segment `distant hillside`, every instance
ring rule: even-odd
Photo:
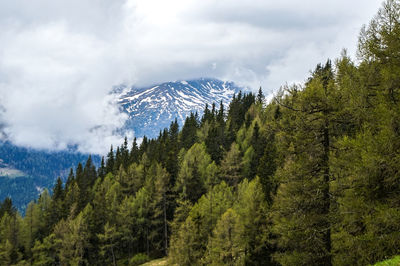
[[[0,202],[8,196],[12,198],[14,204],[19,210],[23,211],[27,203],[36,198],[43,189],[47,188],[51,189],[57,177],[59,176],[65,179],[70,168],[75,168],[79,162],[84,163],[87,159],[89,155],[71,151],[62,151],[54,152],[39,150],[35,150],[16,146],[7,141],[5,142],[0,142]],[[94,156],[93,159],[97,166],[100,160],[99,156]]]

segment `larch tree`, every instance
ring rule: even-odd
[[[318,65],[303,90],[299,91],[297,87],[290,89],[285,99],[279,99],[280,104],[287,109],[287,118],[281,122],[285,129],[283,138],[287,146],[287,154],[284,165],[278,171],[276,175],[280,183],[273,203],[272,212],[273,232],[276,236],[278,251],[275,255],[275,259],[282,265],[332,265],[331,216],[332,209],[330,159],[330,155],[334,133],[334,124],[332,120],[338,105],[340,97],[334,83],[331,61],[328,61],[324,66]]]

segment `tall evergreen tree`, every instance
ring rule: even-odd
[[[112,173],[114,169],[114,155],[113,146],[111,145],[109,153],[107,154],[106,169],[106,173]]]
[[[214,230],[213,235],[211,242],[213,243],[212,247],[209,247],[209,257],[205,260],[209,263],[213,265],[244,265],[244,257],[245,259],[244,249],[241,245],[241,237],[243,234],[243,227],[239,216],[234,209],[228,209],[222,216],[218,222]]]
[[[101,161],[100,167],[98,169],[97,176],[101,178],[102,180],[105,177],[106,173],[106,168],[104,158],[104,156],[102,156]]]
[[[236,143],[232,143],[231,148],[221,163],[221,176],[222,180],[225,180],[229,185],[233,186],[237,186],[238,184],[242,179],[243,178],[242,173],[242,164],[240,155],[240,151],[238,146]]]
[[[207,178],[207,167],[211,162],[211,157],[207,154],[205,145],[197,143],[191,147],[185,155],[182,162],[177,181],[175,185],[175,190],[179,195],[181,199],[188,200],[192,202],[192,203],[196,202],[205,191],[206,188],[205,185]]]
[[[274,224],[273,231],[277,236],[277,243],[280,250],[275,257],[280,264],[287,265],[297,264],[332,265],[331,216],[332,207],[331,189],[330,154],[332,145],[333,127],[332,117],[337,107],[339,97],[333,81],[333,76],[330,60],[324,66],[318,65],[301,94],[297,94],[296,90],[292,90],[287,99],[293,102],[289,106],[281,100],[281,104],[286,107],[293,117],[289,128],[285,129],[288,139],[288,154],[283,168],[279,169],[278,177],[280,183],[273,207],[272,215]]]
[[[196,132],[198,128],[198,122],[196,116],[192,112],[189,117],[187,117],[180,133],[180,140],[181,148],[189,149],[192,145],[196,142],[197,138]]]
[[[134,163],[138,163],[140,158],[139,153],[139,149],[137,144],[137,140],[136,137],[135,137],[132,143],[132,146],[130,151],[129,160],[130,164]]]
[[[265,100],[265,96],[264,95],[261,86],[258,91],[257,98],[257,103],[262,105],[263,104]]]
[[[399,143],[400,129],[399,125],[400,113],[399,104],[400,82],[398,74],[400,61],[397,55],[400,50],[399,42],[400,32],[400,2],[395,0],[387,0],[367,27],[363,28],[360,35],[358,55],[361,62],[357,70],[344,58],[340,61],[339,69],[342,76],[341,83],[342,89],[351,93],[349,110],[356,114],[359,118],[355,124],[359,129],[357,134],[350,134],[342,139],[337,146],[336,159],[332,166],[337,176],[335,184],[335,191],[338,201],[339,221],[333,236],[335,257],[335,263],[359,265],[371,264],[397,254],[400,238],[398,233],[400,221],[399,202],[398,196],[400,192],[399,179],[399,166],[398,161],[400,148]],[[345,82],[349,75],[354,80],[358,81],[355,86],[349,82]],[[353,252],[346,252],[350,247]]]

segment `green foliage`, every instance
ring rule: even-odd
[[[252,178],[256,169],[255,165],[254,164],[255,157],[256,155],[253,147],[251,145],[245,152],[242,161],[243,168],[242,171],[242,175],[248,178]]]
[[[206,194],[201,197],[198,201],[190,210],[184,222],[182,222],[180,226],[171,242],[171,256],[174,261],[179,264],[192,263],[200,263],[206,249],[208,239],[219,218],[226,210],[232,206],[233,202],[233,198],[232,189],[224,181],[214,187]],[[190,258],[187,262],[182,256],[182,254],[190,254]],[[194,227],[194,230],[187,232],[188,227]]]
[[[197,143],[191,147],[185,155],[183,159],[176,183],[176,187],[175,189],[179,194],[181,198],[190,200],[193,204],[205,191],[205,185],[207,178],[207,168],[211,161],[211,157],[207,154],[205,145]]]
[[[54,234],[50,234],[50,235],[43,239],[43,241],[36,240],[36,241],[32,250],[33,254],[32,258],[33,262],[33,265],[44,266],[54,265],[58,259],[55,240],[55,236]]]
[[[246,265],[264,265],[266,264],[271,265],[275,264],[271,260],[271,256],[273,252],[273,247],[268,242],[269,230],[268,217],[269,207],[266,201],[259,178],[258,177],[249,182],[246,178],[238,187],[237,198],[233,208],[239,216],[241,225],[243,226],[243,231],[239,241],[244,250],[244,260]]]
[[[198,236],[195,224],[191,217],[188,217],[180,226],[174,238],[172,238],[171,243],[170,254],[172,263],[176,263],[176,264],[185,266],[196,265],[196,261],[203,256],[201,249],[199,252],[198,248],[199,244],[197,240],[197,236]]]
[[[221,179],[226,181],[229,185],[233,186],[237,186],[237,184],[241,181],[242,177],[242,171],[243,167],[239,147],[236,143],[233,142],[229,151],[221,163]]]
[[[394,149],[397,149],[397,140],[391,139],[396,136],[384,131],[374,135],[367,131],[352,140],[346,139],[341,142],[342,148],[351,147],[352,152],[346,155],[339,156],[335,167],[341,167],[340,178],[337,183],[337,190],[341,192],[340,205],[339,209],[341,218],[338,230],[335,236],[337,245],[335,245],[341,261],[350,262],[367,263],[382,260],[388,255],[394,255],[398,253],[397,247],[400,240],[400,235],[398,235],[399,213],[396,204],[397,200],[395,195],[399,192],[398,182],[396,182],[398,169],[397,156],[393,157]],[[351,254],[345,254],[344,250],[346,246],[350,246],[356,251]]]
[[[129,151],[127,138],[114,152],[112,147],[99,169],[95,169],[90,156],[85,165],[79,164],[74,173],[72,169],[65,185],[59,179],[54,187],[52,195],[45,189],[36,202],[28,204],[25,218],[20,217],[9,198],[0,204],[0,265],[136,265],[152,259],[168,256],[168,262],[179,265],[367,265],[398,255],[400,243],[400,88],[400,61],[398,56],[400,49],[400,5],[398,0],[387,0],[368,26],[361,31],[359,45],[359,62],[354,64],[344,51],[333,66],[329,59],[324,65],[318,65],[303,85],[285,86],[268,105],[260,88],[258,95],[240,93],[234,96],[227,113],[221,103],[219,108],[207,106],[203,117],[191,113],[180,132],[176,120],[155,139],[144,138],[139,147],[135,139]]]
[[[189,117],[187,117],[180,133],[180,140],[181,148],[189,149],[195,143],[197,139],[197,135],[196,132],[199,126],[198,123],[197,112],[195,116],[195,114],[191,113]]]
[[[134,266],[141,265],[151,260],[147,255],[142,253],[138,253],[130,259],[129,264],[130,266]]]
[[[23,233],[25,237],[24,242],[26,243],[24,244],[25,252],[31,257],[32,253],[31,249],[33,248],[35,241],[36,238],[37,240],[39,230],[43,225],[43,221],[40,216],[41,214],[40,210],[38,205],[33,202],[30,202],[27,207],[26,209],[23,228],[24,232]]]
[[[276,171],[278,158],[277,149],[275,143],[274,144],[275,138],[275,134],[271,133],[267,139],[265,144],[265,148],[263,154],[260,159],[257,169],[257,175],[259,176],[261,185],[265,196],[268,203],[271,204],[272,202],[272,198],[276,191],[277,184],[275,179],[274,181],[274,175]]]
[[[11,265],[12,261],[12,255],[14,247],[12,245],[8,239],[0,246],[0,260],[1,264],[6,265]]]
[[[331,186],[332,174],[330,170],[330,153],[335,133],[335,124],[333,118],[340,102],[337,89],[333,82],[333,75],[330,60],[324,66],[318,65],[313,74],[309,79],[304,90],[299,94],[296,87],[290,90],[286,100],[290,99],[291,103],[285,103],[283,98],[278,100],[286,107],[292,119],[284,121],[282,136],[288,148],[284,164],[278,171],[276,176],[280,184],[275,197],[271,214],[273,225],[272,231],[277,237],[276,244],[281,251],[276,253],[275,257],[278,262],[284,265],[298,264],[303,265],[331,265],[331,215],[332,211]]]
[[[116,265],[115,249],[118,244],[119,241],[121,236],[121,233],[117,230],[115,225],[111,225],[107,222],[104,227],[104,233],[98,235],[99,240],[101,244],[100,250],[100,254],[103,258],[105,263],[109,264],[110,265]]]
[[[396,266],[400,264],[400,256],[396,256],[396,257],[374,264],[374,266]]]
[[[245,250],[241,240],[243,235],[243,231],[244,229],[239,216],[233,209],[228,209],[222,216],[218,222],[209,243],[208,250],[208,255],[205,260],[205,261],[211,265],[244,265]]]

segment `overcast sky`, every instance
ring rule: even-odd
[[[279,0],[125,0],[1,0],[0,5],[0,107],[0,121],[10,140],[17,144],[38,148],[61,149],[70,144],[78,144],[81,150],[93,152],[105,152],[111,143],[117,144],[121,142],[121,137],[114,134],[115,129],[122,125],[126,117],[119,113],[106,96],[111,87],[122,83],[138,86],[145,86],[161,82],[204,77],[214,77],[235,82],[256,89],[261,85],[267,95],[284,83],[303,82],[317,63],[338,57],[343,48],[347,48],[350,55],[354,55],[358,33],[362,24],[368,23],[381,5],[381,0]]]

